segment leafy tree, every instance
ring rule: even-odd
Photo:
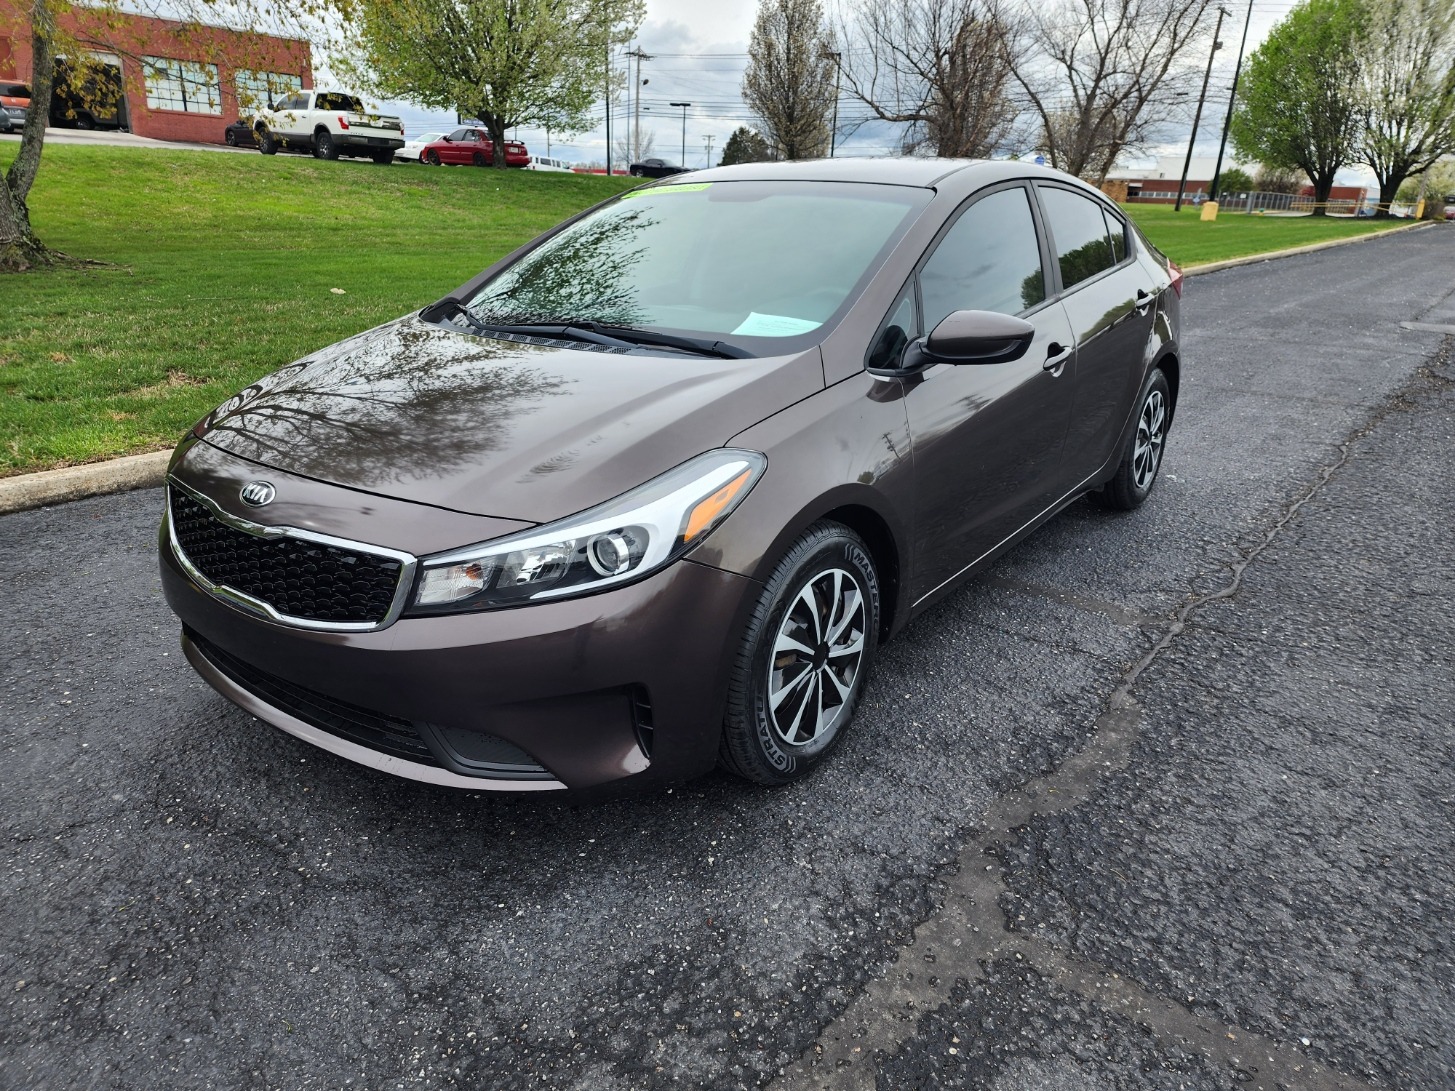
[[[1232,167],[1223,171],[1219,179],[1219,189],[1221,193],[1233,193],[1253,191],[1255,187],[1253,178],[1240,168]]]
[[[602,92],[609,48],[629,41],[644,15],[644,0],[338,0],[354,7],[358,41],[338,67],[384,97],[409,99],[434,108],[454,110],[479,119],[491,134],[495,167],[505,167],[505,130],[518,124],[574,133],[591,127],[588,112]]]
[[[761,134],[745,126],[740,126],[733,132],[725,143],[719,165],[726,166],[735,164],[767,161],[772,158],[767,142]]]
[[[1360,72],[1358,56],[1367,7],[1361,0],[1303,0],[1270,34],[1249,58],[1240,90],[1241,103],[1233,119],[1232,138],[1238,153],[1275,167],[1296,168],[1308,175],[1314,190],[1314,215],[1323,215],[1337,172],[1355,159],[1365,120],[1358,88]]]
[[[824,22],[821,0],[761,0],[749,43],[749,61],[742,83],[743,96],[760,122],[759,130],[776,156],[789,160],[822,156],[828,152],[835,91],[834,41]]]
[[[1100,184],[1122,151],[1144,144],[1179,105],[1170,91],[1189,48],[1202,41],[1211,0],[1060,0],[1029,5],[1030,57],[1014,69],[1041,131],[1039,143],[1052,166]]]
[[[1380,184],[1378,217],[1389,216],[1388,208],[1406,177],[1422,172],[1441,157],[1455,150],[1455,5],[1448,0],[1367,0],[1367,25],[1358,51],[1364,127],[1357,158],[1370,167]]]

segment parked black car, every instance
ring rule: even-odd
[[[659,158],[648,158],[641,162],[630,164],[630,174],[637,177],[658,178],[667,177],[686,172],[687,168],[669,163]]]
[[[227,145],[233,147],[256,147],[256,140],[250,123],[240,117],[224,128],[224,140]]]

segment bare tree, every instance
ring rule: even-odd
[[[1367,5],[1368,21],[1359,50],[1359,88],[1365,127],[1357,154],[1378,178],[1380,191],[1378,216],[1389,216],[1389,206],[1407,176],[1420,173],[1455,148],[1455,5],[1448,0],[1375,0]]]
[[[820,157],[828,152],[835,90],[834,40],[825,23],[820,0],[761,0],[749,44],[749,61],[742,84],[743,96],[758,119],[760,131],[778,158],[789,159]]]
[[[614,152],[617,157],[628,165],[635,162],[640,162],[653,155],[655,139],[653,130],[641,131],[634,126],[627,125],[627,131],[614,139]]]
[[[1020,111],[1011,98],[1015,71],[1022,61],[1020,19],[999,0],[858,0],[845,36],[856,48],[849,50],[843,69],[846,88],[880,120],[910,125],[902,147],[911,154],[926,148],[943,157],[985,157],[1004,146]]]
[[[1200,41],[1211,0],[1064,0],[1049,4],[1030,2],[1026,8],[1033,57],[1015,71],[1040,130],[1039,142],[1052,166],[1100,184],[1119,154],[1146,142],[1153,129],[1180,110],[1181,100],[1170,93],[1170,77],[1177,74],[1190,46]]]

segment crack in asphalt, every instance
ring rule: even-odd
[[[1219,589],[1187,598],[1153,646],[1123,674],[1083,747],[1053,771],[1003,795],[983,816],[943,882],[944,896],[939,911],[919,925],[884,975],[875,979],[823,1030],[815,1044],[767,1085],[771,1091],[872,1091],[879,1065],[916,1033],[920,1017],[949,1002],[956,980],[984,979],[987,964],[1004,958],[1023,962],[1055,983],[1107,1009],[1131,1017],[1161,1039],[1169,1039],[1195,1051],[1253,1091],[1368,1091],[1373,1086],[1309,1059],[1299,1047],[1208,1018],[1113,971],[1072,956],[1045,939],[1012,933],[1000,898],[1009,892],[992,849],[1034,818],[1069,811],[1090,800],[1105,776],[1127,767],[1143,718],[1132,692],[1139,677],[1182,635],[1196,611],[1238,595],[1246,571],[1350,459],[1354,448],[1390,414],[1411,405],[1407,392],[1414,384],[1442,377],[1433,369],[1448,361],[1454,341],[1447,341],[1404,387],[1389,396],[1337,446],[1338,456],[1315,473],[1313,480],[1225,570],[1229,577]],[[985,584],[1047,597],[1108,616],[1122,624],[1146,627],[1148,618],[1114,605],[1020,581],[992,577]],[[1189,580],[1193,585],[1209,577],[1205,571]]]

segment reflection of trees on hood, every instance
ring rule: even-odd
[[[486,322],[592,320],[606,324],[630,326],[642,323],[644,316],[637,304],[636,286],[630,273],[646,254],[638,235],[658,223],[644,208],[621,211],[618,207],[567,230],[508,269],[469,303],[474,316]]]
[[[400,481],[471,461],[500,447],[512,419],[535,410],[546,397],[560,392],[564,383],[520,362],[531,347],[453,334],[414,320],[405,320],[350,340],[276,371],[222,404],[206,421],[208,441],[237,455],[321,480]]]

